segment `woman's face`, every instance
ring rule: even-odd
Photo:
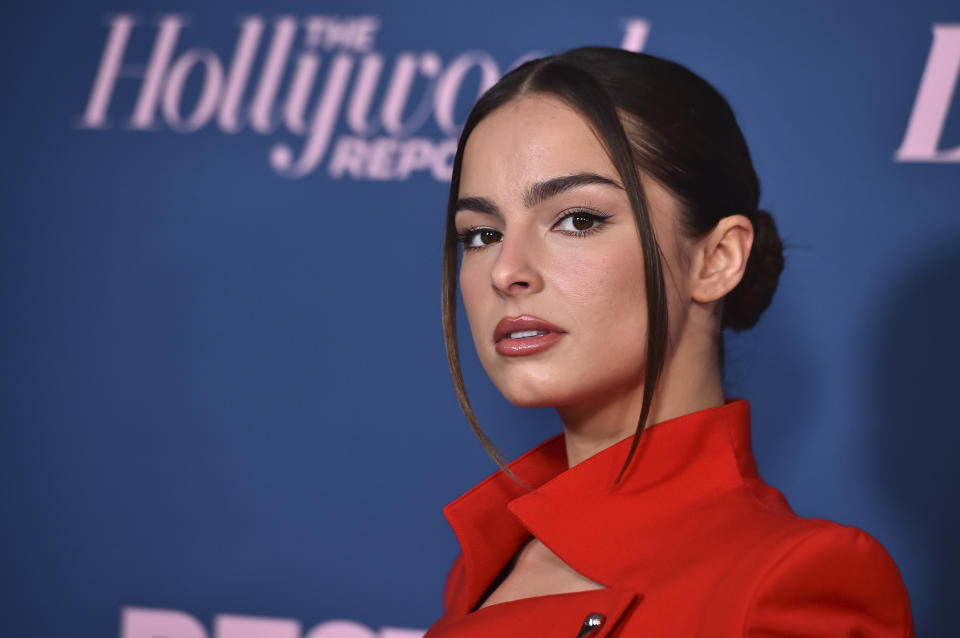
[[[510,402],[523,407],[567,406],[605,401],[642,387],[646,349],[647,311],[642,250],[629,200],[617,172],[594,131],[580,115],[557,98],[537,94],[520,97],[492,112],[473,129],[465,148],[455,224],[464,246],[459,282],[476,349],[487,374]],[[677,201],[653,180],[642,176],[655,232],[660,239],[664,268],[676,272],[681,241],[676,237]],[[683,290],[667,275],[671,328],[681,317]]]

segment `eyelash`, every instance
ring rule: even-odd
[[[579,215],[590,218],[595,224],[591,228],[579,231],[561,230],[557,231],[569,236],[582,237],[592,234],[601,230],[611,216],[599,213],[587,209],[579,208],[566,211],[553,223],[552,228],[569,218]],[[456,241],[463,245],[464,251],[478,250],[490,245],[474,246],[469,245],[476,234],[488,230],[503,235],[499,231],[485,226],[478,226],[465,229],[462,233],[457,234]]]

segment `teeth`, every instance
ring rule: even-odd
[[[509,338],[514,339],[525,338],[548,334],[544,331],[530,330],[525,331],[518,331],[510,333]]]

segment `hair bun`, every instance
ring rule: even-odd
[[[784,264],[783,245],[773,218],[768,212],[758,209],[751,219],[754,226],[754,240],[742,280],[725,298],[721,327],[739,331],[752,328],[773,299]]]

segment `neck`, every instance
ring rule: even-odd
[[[637,427],[642,405],[644,386],[641,382],[635,385],[620,389],[599,400],[558,408],[564,429],[568,463],[571,467],[635,433]],[[677,351],[666,363],[657,386],[647,421],[647,429],[663,421],[711,407],[720,406],[725,403],[719,366],[715,356],[703,351],[687,354]],[[708,357],[709,365],[704,365],[704,356]]]

